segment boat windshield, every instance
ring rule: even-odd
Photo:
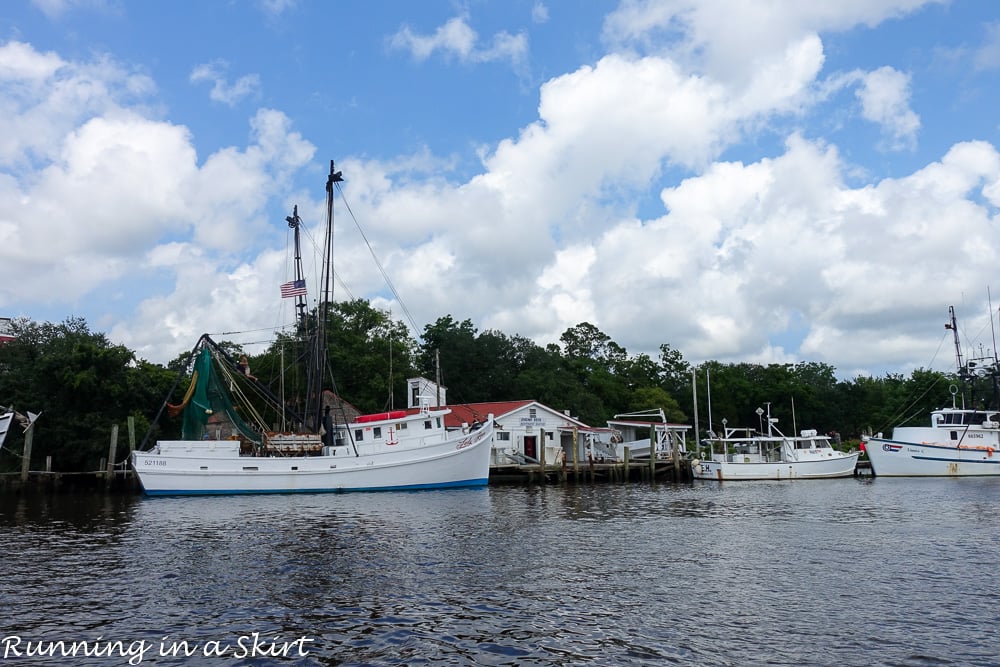
[[[964,411],[948,412],[939,415],[944,418],[937,421],[947,425],[982,425],[988,421],[996,421],[998,415],[976,410],[968,410]]]
[[[797,440],[795,445],[796,449],[811,449],[832,448],[829,441],[826,439],[809,439],[805,440]]]

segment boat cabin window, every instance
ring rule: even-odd
[[[951,440],[958,440],[958,432],[956,431],[952,431],[951,430],[950,435]]]
[[[356,429],[355,432],[355,442],[359,442],[363,440],[363,430],[361,429]]]
[[[955,425],[981,425],[990,418],[987,413],[980,411],[971,411],[969,412],[963,412],[949,413],[944,416],[944,423]]]
[[[429,419],[424,421],[424,426],[425,430],[433,429],[432,428],[432,423]]]
[[[804,439],[806,440],[794,440],[794,449],[807,450],[816,449],[824,447],[829,447],[828,441],[821,440]]]
[[[381,431],[381,427],[374,427],[373,430],[373,438],[381,438],[382,436]]]
[[[436,418],[437,426],[439,428],[443,427],[442,426],[441,416]]]
[[[407,427],[407,423],[405,422],[401,422],[397,424],[397,430],[405,430]]]

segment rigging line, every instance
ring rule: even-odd
[[[351,216],[357,228],[369,250],[379,270],[386,282],[390,290],[395,297],[410,324],[414,333],[418,338],[422,338],[420,331],[410,313],[408,308],[393,284],[387,272],[375,253],[373,247],[346,199],[338,182],[336,186],[341,195],[341,199]]]
[[[274,331],[276,327],[262,327],[264,328],[242,330],[226,331],[213,333],[209,333],[210,336],[221,336],[238,334],[255,333],[263,331]]]
[[[265,421],[262,416],[247,396],[236,380],[235,373],[224,360],[213,355],[213,360],[217,363],[217,368],[229,386],[232,393],[240,399],[246,410],[249,414],[244,420],[260,428],[262,433],[267,431],[267,426]]]
[[[238,344],[244,346],[251,345],[268,344],[273,343],[274,339],[272,336],[272,338],[256,340],[252,341],[244,341]]]
[[[989,286],[987,286],[987,294],[988,306],[990,317],[990,325],[993,343],[994,363],[996,364],[1000,358],[998,357],[997,344],[997,336],[994,324],[992,301],[991,291]]]
[[[349,299],[353,301],[355,298],[351,291],[343,280],[338,272],[334,268],[333,272],[335,281],[344,291],[347,295]],[[308,228],[303,227],[301,230],[312,245],[313,251],[313,257],[315,257],[318,251],[319,246],[314,235],[309,232]],[[316,268],[316,264],[314,261],[314,269]]]
[[[23,451],[20,455],[9,447],[0,447],[0,453],[7,452],[19,459],[24,460]]]
[[[918,396],[914,397],[910,402],[885,421],[881,428],[876,431],[883,431],[891,425],[905,423],[924,410],[918,404],[938,383],[942,378],[938,377]],[[936,350],[929,364],[929,369],[933,369],[934,361],[937,357],[949,335],[947,331],[941,337],[937,350]],[[913,408],[914,412],[908,416],[903,416]]]

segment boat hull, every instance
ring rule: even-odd
[[[398,446],[383,445],[377,449],[363,450],[357,455],[321,456],[241,456],[236,448],[216,447],[201,441],[173,441],[167,452],[133,452],[132,464],[147,495],[209,495],[342,492],[423,489],[480,486],[488,484],[489,459],[492,442],[492,419],[490,424],[477,431],[431,445]]]
[[[775,462],[695,461],[692,465],[692,474],[695,479],[726,481],[753,481],[836,478],[853,476],[859,453],[853,452],[840,457],[815,460]]]
[[[1000,476],[1000,451],[990,445],[963,447],[923,442],[919,443],[892,439],[870,438],[866,443],[866,448],[875,476],[902,476],[906,477],[921,476],[952,477],[979,476]]]

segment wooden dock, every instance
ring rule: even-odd
[[[671,460],[656,460],[651,468],[648,459],[622,463],[588,463],[577,466],[528,464],[516,465],[491,465],[489,480],[489,484],[526,484],[607,483],[644,482],[655,481],[684,482],[693,480],[690,460],[681,459],[676,466]],[[859,461],[853,473],[855,477],[875,476],[870,461]]]
[[[690,461],[683,459],[676,461],[661,459],[652,461],[640,459],[626,462],[588,462],[576,465],[566,463],[549,465],[531,464],[494,465],[490,467],[489,484],[552,484],[617,483],[661,481],[691,481],[692,477]]]
[[[118,469],[110,473],[106,470],[82,472],[29,471],[26,476],[21,473],[0,473],[0,492],[16,492],[24,490],[41,491],[104,491],[126,493],[137,493],[142,490],[132,469]]]

